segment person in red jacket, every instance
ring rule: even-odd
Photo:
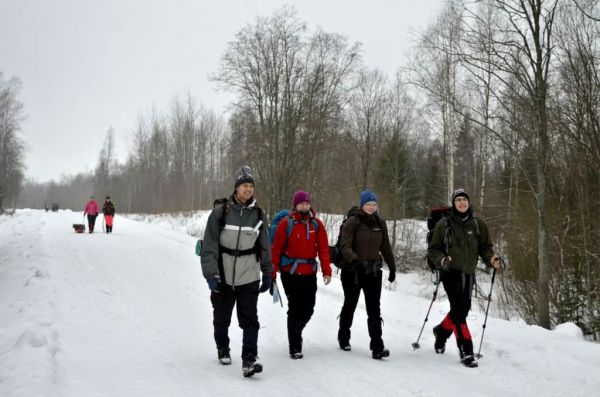
[[[290,358],[295,359],[303,359],[302,346],[302,332],[313,313],[316,300],[318,263],[315,259],[318,255],[325,285],[330,283],[332,274],[327,234],[325,226],[320,219],[316,218],[315,213],[311,208],[309,193],[302,191],[298,191],[293,195],[292,208],[288,216],[281,220],[276,229],[274,240],[272,246],[272,257],[274,268],[272,279],[276,280],[276,272],[280,270],[282,283],[288,302],[287,323]]]
[[[89,233],[93,233],[96,219],[98,215],[99,211],[99,206],[93,195],[91,196],[89,201],[86,204],[84,210],[84,218],[87,214],[89,229]]]

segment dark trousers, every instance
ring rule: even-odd
[[[225,348],[229,348],[230,340],[228,334],[228,330],[231,323],[231,319],[234,306],[237,308],[237,315],[239,326],[243,330],[242,353],[242,358],[257,355],[257,347],[258,331],[260,326],[257,313],[257,304],[259,292],[259,280],[245,285],[236,286],[234,290],[231,286],[224,283],[220,283],[218,288],[219,292],[211,292],[211,300],[213,307],[214,338],[218,349]]]
[[[316,275],[303,276],[297,275],[292,275],[286,272],[281,272],[281,279],[288,302],[287,323],[289,347],[291,353],[302,351],[302,332],[314,312],[317,288],[317,280]]]
[[[352,325],[354,313],[358,302],[361,290],[363,291],[368,319],[367,319],[369,335],[371,339],[370,344],[370,349],[376,351],[381,350],[385,347],[382,338],[382,320],[380,310],[380,301],[382,285],[382,273],[380,269],[373,273],[366,273],[362,270],[353,271],[351,270],[342,270],[341,278],[344,294],[344,302],[340,316],[338,338],[341,344],[348,345],[351,334],[350,329]]]
[[[97,213],[96,215],[92,215],[88,214],[87,216],[88,220],[89,232],[93,232],[94,230],[95,222],[97,217]]]
[[[472,292],[475,280],[475,275],[461,272],[444,272],[441,276],[441,280],[448,297],[450,305],[450,311],[442,322],[438,327],[441,332],[438,333],[439,337],[448,338],[454,332],[459,350],[461,355],[468,354],[473,354],[473,345],[471,335],[466,320],[471,307],[471,300]]]

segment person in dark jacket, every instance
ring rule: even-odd
[[[437,223],[428,249],[429,258],[441,272],[440,278],[448,297],[450,304],[450,311],[439,325],[433,328],[435,339],[434,346],[436,353],[443,354],[447,340],[454,332],[461,361],[465,366],[474,367],[478,365],[474,355],[472,338],[466,321],[471,305],[471,299],[475,278],[475,273],[479,256],[487,266],[500,267],[500,261],[493,251],[493,245],[487,227],[483,221],[474,217],[469,196],[463,189],[458,189],[452,194],[451,201],[452,206],[449,215]]]
[[[389,350],[385,348],[382,336],[382,320],[380,310],[380,301],[382,286],[382,255],[389,268],[389,281],[394,283],[396,267],[385,222],[378,216],[378,197],[371,190],[366,190],[360,193],[360,208],[356,208],[343,226],[341,240],[341,252],[345,263],[341,273],[341,278],[344,294],[344,301],[339,320],[338,342],[341,349],[347,351],[351,350],[350,340],[351,334],[350,330],[361,290],[364,294],[368,321],[368,328],[372,358],[379,359],[390,356]]]
[[[240,327],[243,331],[242,352],[242,370],[244,376],[251,376],[262,371],[263,367],[258,361],[257,350],[258,332],[260,327],[257,312],[258,293],[268,291],[271,283],[272,263],[265,218],[254,197],[254,180],[249,167],[245,166],[236,172],[235,190],[231,197],[222,204],[215,207],[209,217],[205,231],[201,255],[201,267],[211,293],[211,300],[213,307],[213,316],[214,334],[219,362],[224,365],[231,364],[228,332],[234,306],[237,306],[237,316]],[[262,282],[259,286],[262,273]]]
[[[329,248],[326,228],[320,219],[316,218],[315,214],[311,207],[310,195],[304,191],[298,191],[293,195],[291,212],[287,217],[281,220],[276,229],[272,247],[272,256],[274,268],[272,280],[275,280],[277,271],[281,271],[281,279],[288,301],[287,323],[289,347],[289,354],[292,359],[303,359],[302,346],[302,332],[313,314],[316,301],[318,264],[316,258],[318,254],[325,285],[329,284],[332,275],[329,253]]]
[[[102,211],[105,219],[106,227],[106,233],[112,233],[113,223],[115,212],[115,208],[114,204],[111,200],[110,196],[107,196],[104,204],[103,205]]]

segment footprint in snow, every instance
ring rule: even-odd
[[[22,333],[15,344],[15,348],[21,349],[25,346],[28,345],[34,348],[39,348],[46,347],[50,353],[54,355],[58,350],[58,335],[57,331],[51,328],[51,325],[38,325],[27,329]]]
[[[49,278],[50,274],[46,271],[38,269],[37,269],[33,275],[28,279],[27,280],[24,285],[25,287],[29,286],[32,282],[34,282],[43,278]]]

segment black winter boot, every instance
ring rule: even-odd
[[[447,339],[444,335],[444,331],[441,326],[442,325],[437,325],[437,326],[433,328],[433,333],[435,337],[435,339],[434,348],[437,354],[443,354],[445,351],[445,347]]]
[[[287,327],[288,325],[288,331],[289,351],[291,359],[299,359],[303,358],[302,349],[303,340],[302,335],[302,331],[305,325],[303,321],[293,319],[288,316]]]
[[[386,358],[390,356],[390,351],[387,349],[383,348],[381,349],[373,350],[372,353],[372,358],[375,359],[379,359]]]
[[[351,333],[349,329],[347,330],[342,330],[341,327],[338,333],[338,342],[341,350],[347,351],[351,351],[350,338]]]
[[[472,354],[466,354],[461,357],[461,363],[465,366],[471,368],[473,368],[478,367],[478,363],[474,355]]]
[[[290,358],[294,359],[294,360],[303,358],[302,348],[300,347],[299,349],[298,347],[294,348],[290,347]]]
[[[218,348],[218,359],[220,364],[223,365],[230,365],[231,363],[230,350],[228,347],[221,347],[223,348]]]
[[[478,367],[478,363],[474,355],[473,350],[473,345],[472,340],[468,340],[464,339],[466,340],[456,341],[459,348],[460,359],[461,363],[467,367],[473,368]]]
[[[250,354],[243,358],[242,365],[242,371],[244,377],[250,377],[257,373],[262,372],[263,368],[262,364],[258,363],[258,358],[255,354]]]

